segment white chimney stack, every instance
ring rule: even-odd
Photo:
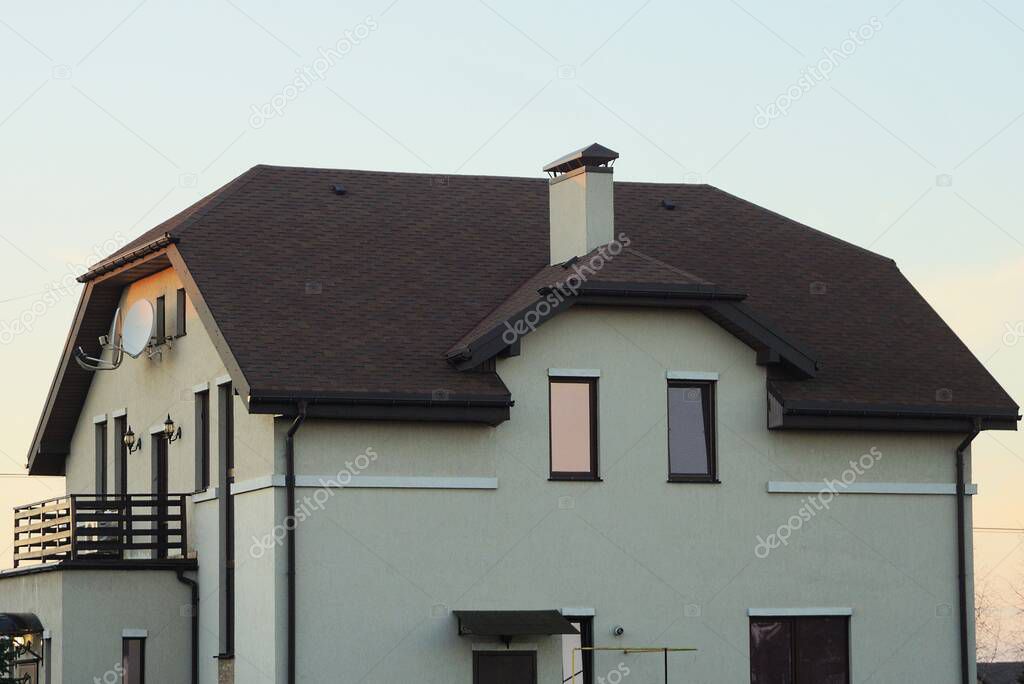
[[[618,153],[596,143],[568,154],[544,167],[551,176],[549,188],[550,210],[550,264],[562,263],[573,257],[583,256],[597,247],[611,242],[614,238],[613,174],[612,163],[619,157]]]

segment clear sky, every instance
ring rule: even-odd
[[[539,176],[542,164],[594,140],[621,152],[615,175],[624,180],[705,181],[867,248],[890,255],[1020,404],[1024,396],[1024,227],[1021,220],[1022,150],[1024,146],[1024,7],[1010,0],[914,0],[793,2],[626,0],[621,2],[460,0],[438,3],[391,0],[287,3],[279,0],[128,1],[80,3],[0,3],[0,371],[8,391],[1,393],[0,471],[19,471],[77,301],[78,286],[64,287],[70,274],[257,163],[389,170]],[[1014,433],[987,433],[976,445],[977,526],[1024,528],[1024,438]],[[1024,577],[1024,535],[978,533],[978,578],[1003,588],[1010,576]]]

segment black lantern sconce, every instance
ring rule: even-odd
[[[130,425],[123,436],[122,440],[127,452],[129,454],[139,450],[142,448],[142,443],[140,438],[138,440]]]
[[[181,438],[181,426],[176,426],[174,422],[168,414],[163,426],[163,434],[168,444],[173,442]]]

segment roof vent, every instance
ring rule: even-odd
[[[662,199],[661,206],[668,210],[674,210],[676,206],[673,200],[666,199]]]
[[[331,190],[337,195],[345,195],[347,191],[345,187],[339,183],[331,185]]]

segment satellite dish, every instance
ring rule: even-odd
[[[122,326],[123,322],[119,307],[115,312],[109,331],[105,338],[101,338],[101,344],[104,349],[110,348],[114,350],[115,355],[120,351]]]
[[[123,353],[121,346],[122,319],[119,307],[115,312],[108,334],[99,338],[101,349],[98,357],[91,357],[80,347],[76,348],[73,353],[75,360],[83,369],[91,371],[106,370],[112,370],[119,367],[123,358]],[[108,348],[111,352],[110,360],[105,360],[101,357]]]
[[[121,349],[133,358],[138,358],[148,346],[153,333],[155,317],[153,305],[147,300],[142,299],[136,302],[130,307],[124,319],[121,334]]]

